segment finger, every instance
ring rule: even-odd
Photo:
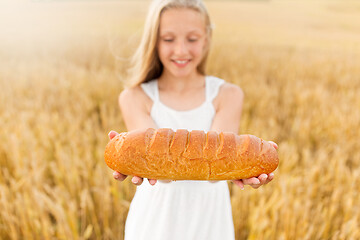
[[[260,184],[260,180],[255,177],[251,177],[253,178],[243,179],[242,178],[242,182],[245,184],[243,185],[256,185]]]
[[[244,190],[244,185],[242,180],[232,180],[233,183],[239,187],[240,187],[240,189]]]
[[[274,173],[270,173],[269,176],[269,180],[275,179],[274,178]]]
[[[273,180],[274,176],[274,173],[270,173],[268,176],[268,177],[265,184],[266,184]]]
[[[276,149],[278,149],[278,146],[275,142],[271,141],[267,141]]]
[[[257,189],[262,185],[260,184],[256,184],[254,185],[250,185],[253,189]]]
[[[143,178],[135,176],[132,178],[132,182],[136,185],[141,185],[143,181]]]
[[[115,131],[110,131],[108,134],[108,136],[110,140],[115,137],[115,136],[119,134],[120,133],[118,133]]]
[[[148,179],[148,180],[151,185],[155,185],[157,181],[156,179]]]
[[[268,178],[268,175],[266,174],[261,174],[258,178],[260,182],[260,184],[265,184]]]
[[[113,177],[117,180],[122,181],[126,179],[127,175],[124,175],[116,171],[114,172],[113,173]]]

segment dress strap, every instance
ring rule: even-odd
[[[206,101],[212,102],[216,97],[218,94],[220,88],[225,82],[224,80],[216,77],[210,76],[209,75],[206,79]]]
[[[159,97],[158,94],[158,90],[157,81],[156,79],[145,83],[143,83],[140,85],[143,90],[150,99],[155,102],[156,101],[157,101]]]

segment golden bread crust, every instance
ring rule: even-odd
[[[279,161],[277,151],[270,143],[252,135],[237,135],[233,133],[225,132],[218,133],[214,131],[205,132],[198,130],[188,131],[184,129],[180,129],[175,132],[172,129],[164,128],[157,129],[149,128],[148,129],[136,130],[122,133],[110,140],[106,147],[104,155],[105,161],[110,168],[123,174],[142,177],[150,179],[171,180],[225,180],[242,179],[252,177],[256,177],[263,173],[269,174],[277,168]]]

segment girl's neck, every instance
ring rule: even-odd
[[[165,72],[163,72],[163,74],[158,78],[158,82],[159,88],[164,89],[162,90],[169,91],[178,92],[187,91],[188,89],[197,88],[204,86],[205,82],[205,76],[197,72],[191,75],[192,76],[180,77],[176,77],[172,75]]]

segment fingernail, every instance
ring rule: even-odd
[[[135,184],[138,184],[139,182],[139,180],[133,180],[131,181]]]

